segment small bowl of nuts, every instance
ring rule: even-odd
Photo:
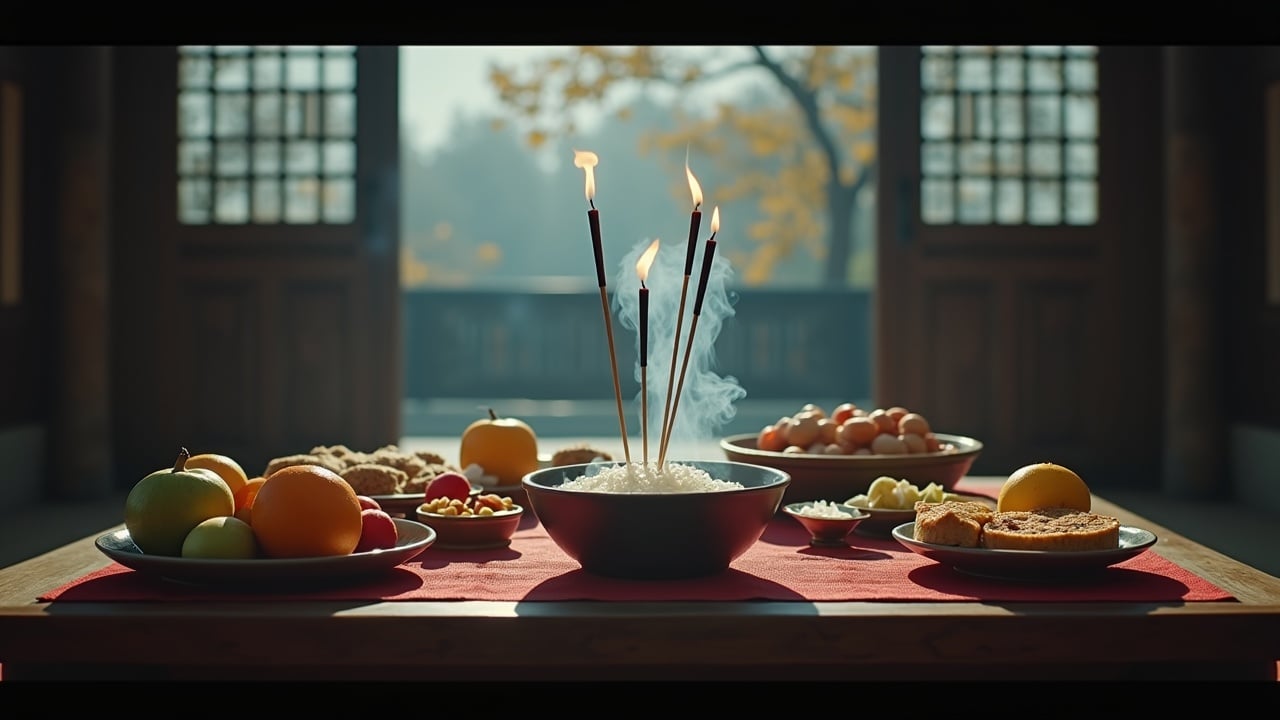
[[[483,493],[465,500],[447,497],[438,497],[423,503],[417,507],[416,514],[419,522],[432,528],[438,535],[433,547],[440,549],[469,550],[500,548],[509,545],[523,514],[522,506],[514,504],[511,498],[500,496],[494,493]]]

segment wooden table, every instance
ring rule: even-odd
[[[1274,678],[1280,653],[1280,580],[1196,543],[1097,496],[1094,510],[1157,533],[1157,552],[1233,594],[1240,602],[1137,603],[635,602],[292,602],[38,603],[34,598],[109,562],[92,544],[98,533],[0,571],[0,654],[5,680],[36,678],[362,679],[423,680],[506,678],[529,680],[588,679],[812,679],[835,680],[916,679]],[[966,482],[997,489],[1003,478],[966,478]]]

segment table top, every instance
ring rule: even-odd
[[[1136,674],[1177,675],[1273,676],[1280,656],[1280,580],[1234,560],[1096,495],[1094,510],[1156,533],[1158,554],[1231,593],[1237,602],[1134,603],[848,602],[598,602],[395,601],[103,602],[43,603],[34,599],[110,562],[93,544],[99,532],[0,571],[0,656],[6,679],[52,669],[59,677],[108,667],[169,677],[263,677],[356,679],[420,679],[425,669],[436,679],[485,677],[639,679],[850,678],[954,677],[1131,677]],[[967,487],[996,490],[1004,477],[968,477]]]

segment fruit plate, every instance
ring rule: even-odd
[[[393,516],[411,517],[415,512],[417,507],[424,502],[424,492],[411,493],[375,495],[368,496],[377,502],[385,512]],[[484,488],[475,482],[471,482],[469,497],[474,498],[483,492]]]
[[[839,504],[859,493],[865,493],[873,481],[881,476],[904,479],[921,488],[934,481],[949,492],[969,470],[983,448],[983,444],[976,439],[958,435],[934,433],[940,442],[955,446],[955,451],[894,455],[834,455],[780,452],[760,450],[756,448],[757,433],[728,436],[718,443],[729,460],[775,468],[788,473],[792,478],[782,501],[782,506],[793,502],[825,500]]]
[[[1157,541],[1156,535],[1148,530],[1121,524],[1119,534],[1119,547],[1115,549],[1084,551],[1043,551],[973,548],[946,546],[914,540],[914,521],[901,524],[893,529],[892,535],[899,543],[916,553],[969,575],[1005,580],[1051,582],[1085,579],[1095,576],[1107,567],[1134,557],[1152,547]]]
[[[109,558],[133,570],[188,584],[260,587],[305,584],[309,585],[346,583],[389,570],[415,557],[434,543],[437,535],[433,529],[415,521],[395,517],[398,539],[396,547],[341,556],[286,559],[247,559],[243,560],[188,558],[144,554],[134,544],[127,529],[114,530],[97,538],[94,545]]]

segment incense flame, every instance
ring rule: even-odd
[[[574,150],[574,166],[583,169],[585,174],[585,196],[588,201],[593,199],[595,192],[594,167],[598,165],[598,155],[590,151],[584,151]]]
[[[646,281],[652,264],[658,251],[660,243],[660,239],[655,239],[647,249],[643,253],[636,264],[636,271],[639,277],[642,288]]]
[[[692,172],[686,159],[685,169],[691,193],[695,211],[700,207],[703,201],[703,197],[702,190],[699,183]]]

